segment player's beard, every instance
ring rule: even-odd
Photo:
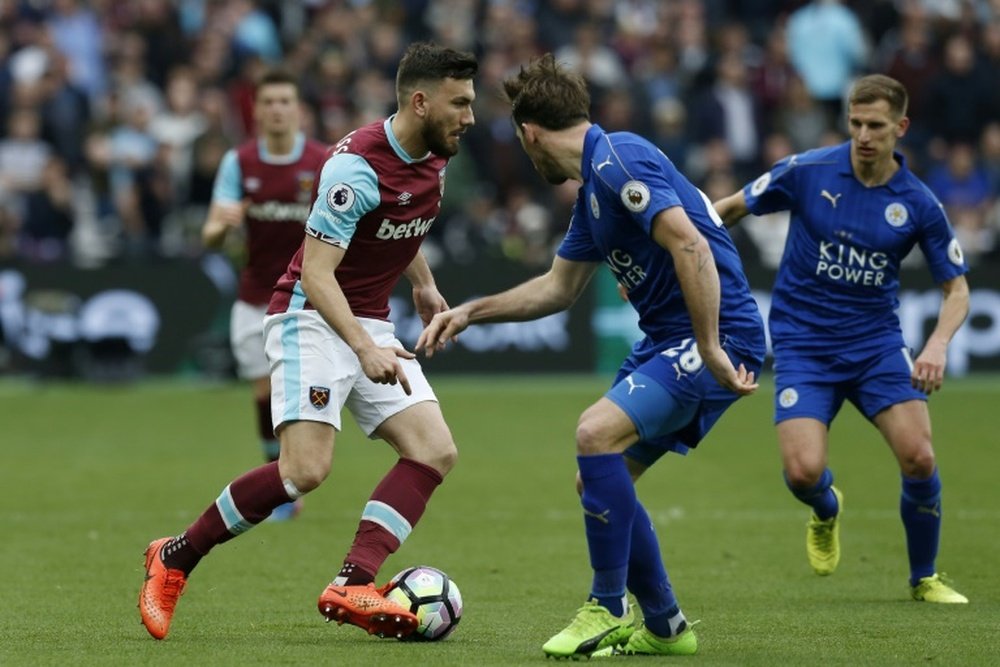
[[[423,129],[422,137],[430,152],[440,157],[449,158],[457,154],[458,150],[458,141],[456,137],[453,144],[449,143],[449,135],[445,128],[445,124],[432,117],[428,117]]]

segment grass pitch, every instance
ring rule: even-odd
[[[368,637],[355,628],[324,624],[314,605],[318,594],[337,571],[370,490],[394,460],[386,445],[365,440],[350,420],[338,441],[331,478],[307,499],[303,515],[289,524],[265,524],[214,551],[194,573],[166,641],[154,642],[139,624],[136,598],[143,572],[141,552],[151,538],[181,531],[234,477],[260,462],[252,426],[249,390],[244,386],[152,383],[124,388],[0,382],[0,418],[3,443],[0,468],[0,665],[316,665],[543,665],[541,643],[567,623],[588,592],[589,570],[578,502],[573,487],[575,465],[572,437],[577,415],[606,388],[603,378],[539,378],[435,379],[437,390],[461,451],[459,462],[409,541],[387,563],[380,580],[409,565],[427,563],[445,570],[461,586],[466,614],[453,637],[437,644],[408,644]],[[1000,581],[996,566],[1000,545],[1000,487],[994,480],[1000,380],[984,378],[950,382],[930,403],[943,482],[945,521],[938,567],[950,573],[972,604],[954,607],[909,602],[903,531],[898,519],[898,472],[889,450],[852,408],[845,408],[832,430],[831,466],[845,497],[841,566],[833,577],[815,577],[804,559],[805,510],[784,489],[771,421],[770,385],[732,408],[696,453],[664,459],[639,485],[639,495],[654,518],[675,589],[689,619],[699,619],[700,653],[686,662],[708,665],[1000,665]]]

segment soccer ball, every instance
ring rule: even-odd
[[[415,632],[406,639],[412,640],[433,641],[443,639],[450,635],[459,623],[463,608],[462,598],[458,587],[444,572],[429,566],[409,567],[395,575],[390,582],[390,588],[385,597],[408,609],[417,616],[419,624]]]

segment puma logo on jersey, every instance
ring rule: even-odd
[[[821,190],[821,196],[829,200],[831,204],[832,208],[836,209],[838,200],[842,195],[842,193],[838,193],[835,195],[830,194],[827,190]]]
[[[612,164],[612,160],[609,156],[605,161],[601,163],[596,166],[597,171],[599,171],[604,167]]]
[[[646,388],[646,384],[636,384],[631,375],[625,377],[625,379],[629,386],[628,395],[631,395],[634,390],[641,388]]]

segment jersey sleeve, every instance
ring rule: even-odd
[[[620,144],[616,146],[617,157],[621,162],[621,169],[609,170],[610,176],[607,180],[601,179],[603,186],[611,190],[610,195],[618,199],[633,221],[642,228],[647,235],[652,235],[653,221],[657,214],[664,210],[684,205],[670,179],[671,173],[675,171],[663,155],[654,146],[644,143]]]
[[[361,218],[377,207],[380,201],[378,179],[374,170],[364,158],[356,154],[340,153],[329,158],[322,168],[316,199],[306,223],[306,233],[320,240],[347,249]]]
[[[797,156],[793,155],[777,162],[772,168],[744,187],[743,192],[748,210],[755,215],[762,215],[778,211],[790,210],[794,208],[795,196],[795,168]]]
[[[569,227],[557,251],[557,255],[567,260],[582,262],[597,262],[602,261],[603,257],[593,241],[585,217],[580,215],[579,209],[581,205],[579,196],[571,214]]]
[[[212,203],[238,203],[243,199],[242,178],[238,157],[235,149],[229,149],[224,155],[220,163],[213,186]]]
[[[931,202],[927,205],[922,222],[919,244],[928,264],[931,273],[936,283],[940,284],[967,272],[968,270],[960,244],[956,237],[941,203],[931,194]]]

